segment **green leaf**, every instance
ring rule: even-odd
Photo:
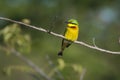
[[[5,75],[10,76],[11,74],[11,68],[9,66],[8,68],[4,68],[3,71]]]
[[[28,24],[32,23],[31,22],[30,20],[25,18],[26,19],[22,19],[22,22]]]
[[[4,37],[4,41],[7,42],[9,41],[12,36],[12,34],[11,33],[7,33]]]
[[[7,26],[2,30],[2,34],[4,34],[4,35],[8,33],[9,33],[10,29],[9,26]]]
[[[65,65],[65,63],[63,59],[58,59],[58,63],[59,63],[58,67],[60,70],[64,69]]]
[[[22,34],[21,31],[21,27],[20,29],[19,25],[14,23],[14,24],[9,25],[5,27],[5,28],[1,30],[1,35],[2,33],[4,42],[7,46],[8,47],[14,48],[22,53],[29,53],[31,49],[31,40],[30,35],[26,34]]]
[[[17,70],[22,72],[26,72],[35,73],[35,71],[31,68],[27,66],[19,65],[10,65],[12,66],[5,67],[3,70],[4,73],[9,76],[11,75],[13,71]]]
[[[75,71],[81,73],[83,69],[82,66],[74,64],[72,66]]]

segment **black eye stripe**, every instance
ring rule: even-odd
[[[76,28],[76,26],[72,26],[69,28]]]
[[[76,23],[69,22],[67,22],[71,24],[78,25]]]

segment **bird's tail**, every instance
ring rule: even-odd
[[[63,51],[61,50],[58,54],[58,56],[63,56]]]

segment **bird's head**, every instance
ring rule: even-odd
[[[73,19],[71,19],[67,21],[67,26],[73,28],[77,27],[79,25],[77,20]]]
[[[78,25],[78,21],[74,19],[71,19],[66,22],[68,23],[72,23],[70,24]]]

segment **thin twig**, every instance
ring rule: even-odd
[[[83,80],[84,77],[86,72],[86,68],[83,68],[82,72],[80,76],[80,80]]]
[[[97,47],[95,42],[95,38],[93,38],[93,44],[96,48]]]
[[[50,67],[54,68],[54,70],[58,75],[61,80],[64,80],[64,78],[62,74],[60,72],[56,67],[54,63],[52,61],[48,55],[46,57],[48,61],[48,63],[52,66]]]
[[[42,70],[43,69],[41,69],[30,60],[21,55],[22,54],[17,51],[13,49],[11,49],[11,53],[12,53],[19,58],[25,62],[32,68],[42,76],[47,80],[53,80],[49,78]]]
[[[66,38],[64,36],[53,32],[51,32],[48,30],[44,29],[40,27],[38,29],[38,27],[27,24],[26,24],[22,22],[16,21],[8,18],[0,17],[0,20],[3,20],[16,23],[22,25],[35,29],[39,31],[45,32],[58,37],[61,38]],[[81,41],[74,41],[74,43],[85,46],[89,48],[97,50],[103,52],[111,54],[120,54],[120,52],[117,52],[104,49],[100,48],[99,47],[90,45],[85,43]]]

